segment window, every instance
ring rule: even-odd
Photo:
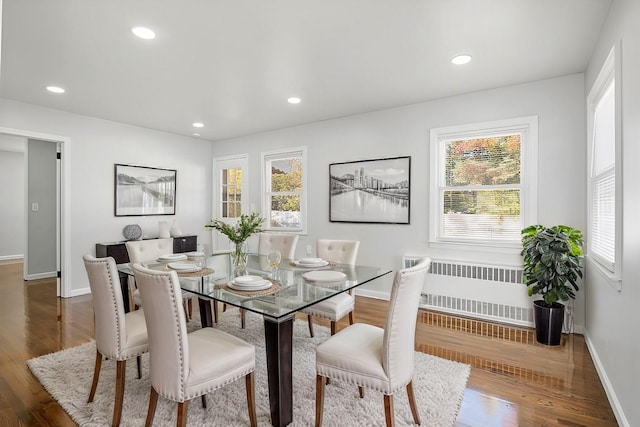
[[[615,73],[615,56],[613,48],[601,70],[588,97],[589,137],[589,225],[588,254],[604,272],[613,278],[620,278],[620,243],[619,216],[621,211],[619,201],[620,188],[619,147],[619,131],[616,113],[618,102]]]
[[[306,146],[287,150],[262,153],[263,175],[263,213],[266,219],[266,229],[273,230],[297,232],[306,233]]]
[[[243,208],[246,204],[247,197],[246,192],[246,180],[243,173],[247,168],[247,155],[235,156],[214,159],[214,177],[215,187],[217,192],[214,196],[214,210],[216,218],[233,222],[244,212]]]
[[[431,199],[430,242],[436,244],[467,244],[497,247],[520,247],[520,230],[535,221],[536,209],[537,116],[436,129],[431,130]]]

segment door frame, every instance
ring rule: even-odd
[[[70,210],[70,163],[69,159],[70,147],[70,138],[57,135],[12,128],[0,127],[0,134],[22,137],[29,139],[34,139],[56,143],[61,155],[60,161],[57,167],[59,179],[57,202],[58,206],[57,231],[58,240],[56,245],[57,249],[56,259],[57,261],[57,271],[60,272],[58,281],[57,292],[57,296],[64,297],[71,297],[70,280],[66,280],[71,271],[70,241],[71,243]],[[25,235],[25,266],[28,261],[27,257],[28,251],[28,240],[26,232]],[[25,193],[27,184],[25,183]]]

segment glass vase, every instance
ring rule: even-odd
[[[231,243],[231,259],[232,273],[234,277],[245,275],[247,274],[247,268],[248,246],[247,241],[236,243]]]

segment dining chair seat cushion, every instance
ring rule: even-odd
[[[383,367],[383,347],[384,329],[367,324],[357,323],[339,332],[317,347],[316,354],[316,366],[318,375],[344,381],[381,392],[385,394],[392,394],[407,385],[402,383],[392,384]]]
[[[354,308],[354,298],[349,293],[343,292],[323,301],[315,304],[302,310],[303,313],[330,320],[336,322],[343,317],[350,313]]]
[[[138,310],[124,314],[125,315],[126,342],[122,343],[121,355],[112,354],[108,354],[108,352],[101,353],[105,356],[117,360],[124,360],[144,354],[148,351],[147,331],[144,314],[143,310]]]
[[[179,391],[175,389],[175,380],[167,377],[163,382],[161,372],[171,372],[176,370],[170,367],[158,369],[153,375],[156,379],[154,387],[161,396],[177,401],[184,401],[192,399],[214,390],[243,377],[255,369],[255,347],[236,337],[213,328],[203,328],[187,335],[188,345],[187,362],[188,370],[184,385],[184,389]]]
[[[243,377],[254,370],[255,364],[255,347],[236,337],[213,328],[204,328],[188,334],[189,350],[189,371],[186,379],[185,398],[190,399],[216,389]]]

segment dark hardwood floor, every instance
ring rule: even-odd
[[[581,335],[564,336],[561,346],[549,347],[534,343],[530,331],[499,327],[421,311],[416,332],[416,348],[427,353],[470,364],[472,369],[456,425],[460,427],[473,426],[618,426]],[[84,343],[93,338],[93,315],[90,295],[59,300],[55,295],[55,280],[22,281],[22,262],[0,261],[0,312],[3,318],[0,333],[0,426],[66,426],[75,424],[31,374],[25,363],[28,359]],[[356,321],[382,326],[387,303],[383,301],[358,297],[356,303]],[[347,325],[345,321],[339,324],[339,329]]]

